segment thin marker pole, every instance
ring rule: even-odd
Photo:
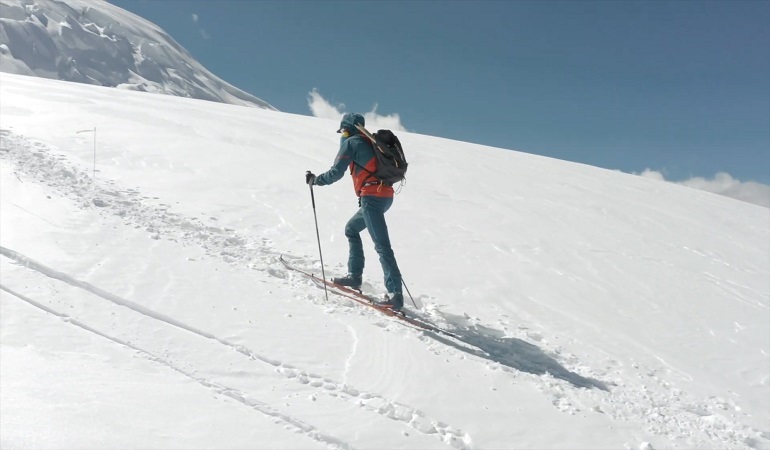
[[[96,157],[97,150],[96,137],[96,127],[92,128],[94,129],[89,130],[85,130],[77,131],[76,134],[91,132],[93,133],[93,168],[92,183],[95,179],[95,175]]]

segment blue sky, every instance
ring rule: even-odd
[[[770,2],[633,1],[446,1],[391,1],[109,0],[159,25],[206,67],[226,81],[269,102],[281,111],[311,116],[310,92],[317,91],[316,100],[339,110],[396,115],[408,131],[529,152],[634,173],[651,172],[674,182],[700,176],[708,180],[723,171],[737,180],[770,184]]]

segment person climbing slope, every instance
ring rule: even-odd
[[[394,196],[394,189],[373,176],[377,161],[373,144],[355,125],[365,126],[365,120],[362,115],[355,113],[347,113],[343,117],[337,132],[341,134],[339,150],[331,169],[317,176],[308,171],[305,180],[308,185],[324,186],[332,184],[342,179],[346,171],[350,171],[359,205],[359,209],[348,221],[344,231],[349,243],[348,275],[332,279],[332,283],[357,289],[361,288],[365,259],[363,245],[360,234],[365,228],[369,232],[382,267],[387,294],[384,305],[396,310],[403,309],[402,277],[391,244],[385,219],[385,214],[393,204]]]

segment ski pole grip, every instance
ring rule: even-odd
[[[310,189],[311,197],[311,201],[314,212],[316,208],[315,203],[314,197],[313,186],[312,184],[308,184],[308,185]],[[306,174],[310,174],[312,172],[308,170],[307,172],[306,170]]]

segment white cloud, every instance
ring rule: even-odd
[[[643,177],[648,178],[655,179],[661,181],[666,181],[664,176],[661,172],[650,170],[652,169],[646,169],[640,174],[636,174]]]
[[[346,111],[344,104],[334,105],[324,99],[315,88],[309,94],[308,101],[308,105],[313,116],[315,117],[339,121],[346,112],[355,112],[353,111]],[[407,131],[400,121],[400,116],[396,113],[382,116],[377,113],[377,105],[375,104],[371,111],[362,113],[366,121],[367,128],[374,130],[379,129],[389,129],[395,131]]]
[[[746,202],[770,208],[770,185],[763,184],[751,181],[743,182],[734,178],[730,175],[721,171],[715,175],[713,179],[707,179],[703,177],[696,177],[683,181],[669,181],[674,183],[740,200]],[[644,177],[663,181],[668,181],[662,172],[646,169],[639,175]]]
[[[211,39],[211,37],[204,28],[200,26],[196,26],[199,33],[203,38],[207,40]],[[191,17],[194,24],[198,25],[199,23],[199,17],[196,13],[192,13]]]
[[[314,117],[339,121],[344,114],[345,104],[340,104],[335,106],[330,103],[321,96],[315,88],[309,94],[308,101],[308,105]]]

